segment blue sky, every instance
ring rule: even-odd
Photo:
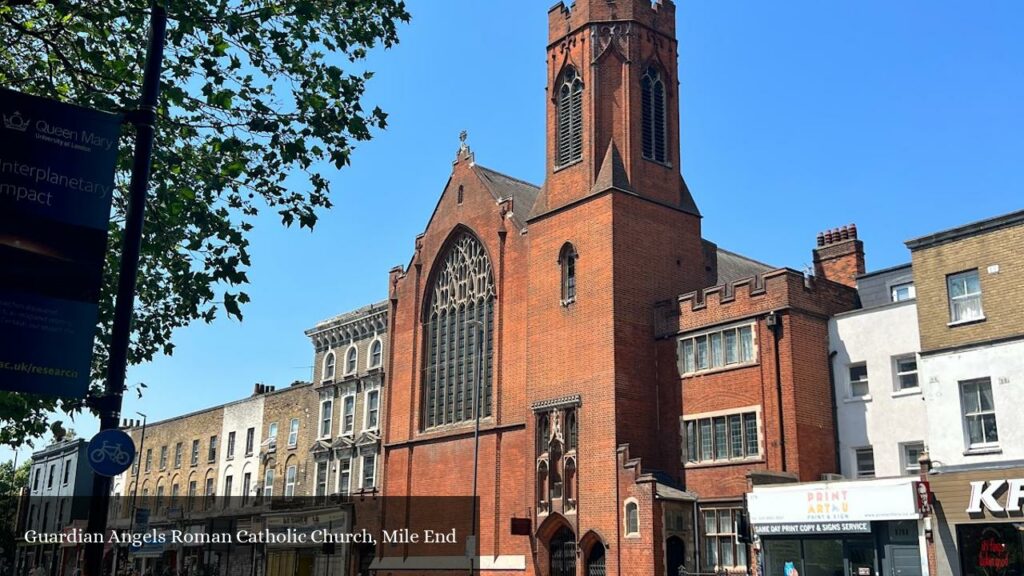
[[[677,7],[681,89],[682,171],[702,212],[704,236],[724,247],[778,266],[805,267],[817,232],[855,221],[865,244],[869,271],[909,261],[903,240],[1024,207],[1024,6],[1019,0],[977,2],[862,0],[759,2],[684,0]],[[323,216],[314,233],[281,227],[266,217],[253,234],[250,303],[242,323],[224,320],[177,331],[175,355],[129,369],[129,382],[147,382],[145,398],[126,397],[125,415],[141,410],[154,420],[244,397],[257,381],[280,386],[310,377],[313,350],[303,331],[319,320],[385,297],[388,269],[409,262],[415,236],[422,231],[451,168],[460,130],[466,129],[478,163],[539,184],[544,178],[544,137],[546,14],[553,0],[490,2],[411,0],[412,23],[400,28],[401,43],[392,50],[373,52],[367,66],[376,72],[365,100],[389,112],[389,128],[358,148],[350,167],[332,176],[336,208]],[[94,419],[71,424],[86,438],[98,429]]]

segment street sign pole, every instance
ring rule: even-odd
[[[118,427],[126,373],[132,314],[141,246],[146,198],[148,189],[159,93],[159,83],[165,40],[166,10],[154,1],[151,13],[151,29],[144,74],[140,105],[129,117],[136,130],[135,147],[122,254],[120,263],[119,282],[113,322],[104,395],[95,403],[100,411],[100,431]],[[96,474],[94,478],[87,531],[91,533],[106,533],[112,478]],[[86,546],[85,576],[101,576],[104,543],[95,543]]]

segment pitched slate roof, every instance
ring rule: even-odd
[[[712,286],[727,285],[740,280],[757,276],[779,268],[721,248],[709,241],[704,240],[705,262],[709,262],[705,284],[708,287]]]
[[[482,166],[478,164],[474,166],[484,183],[499,202],[506,199],[511,198],[513,202],[513,218],[520,227],[525,226],[525,219],[530,213],[540,191],[539,187],[535,185]]]

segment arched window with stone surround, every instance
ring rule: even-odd
[[[335,374],[336,359],[333,351],[329,351],[325,356],[324,361],[322,375],[322,380],[327,381],[333,379]]]
[[[468,232],[462,231],[448,245],[434,272],[425,313],[425,345],[423,387],[423,427],[428,428],[472,420],[475,416],[476,390],[480,389],[480,417],[490,416],[492,409],[493,313],[496,296],[491,266],[483,245]],[[483,327],[483,369],[480,383],[479,352]]]
[[[555,96],[556,114],[556,156],[555,163],[556,167],[562,167],[576,162],[582,159],[582,96],[583,86],[582,81],[576,69],[569,65],[562,73],[559,80],[556,84]]]
[[[665,83],[659,70],[653,66],[648,66],[641,80],[642,122],[642,152],[645,159],[661,162],[667,162],[666,113],[666,98]]]

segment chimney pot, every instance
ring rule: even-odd
[[[844,225],[841,229],[841,240],[845,240],[849,239],[849,231],[848,227]]]
[[[817,235],[816,240],[816,245],[820,247],[824,245],[824,234],[820,231]]]
[[[857,229],[856,224],[850,224],[850,234],[851,238],[856,239],[857,239]]]

